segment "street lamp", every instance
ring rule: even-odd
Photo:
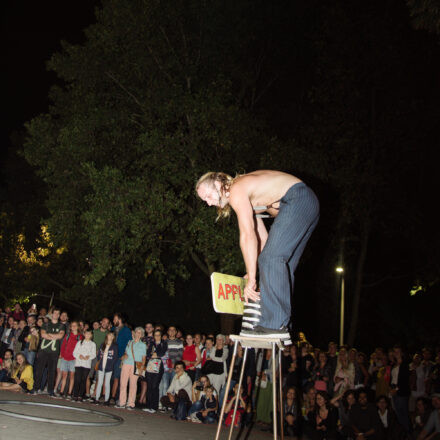
[[[341,278],[341,283],[340,294],[341,298],[340,305],[340,330],[339,345],[341,346],[343,345],[344,335],[344,326],[345,292],[344,268],[339,266],[335,269],[338,274],[340,274]]]

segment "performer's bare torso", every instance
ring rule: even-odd
[[[270,170],[258,170],[236,178],[234,183],[231,187],[231,197],[236,189],[245,189],[253,208],[262,207],[261,211],[257,208],[256,213],[265,212],[274,217],[278,214],[279,201],[286,193],[290,187],[302,181],[300,179],[292,175],[283,172]]]

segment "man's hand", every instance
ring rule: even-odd
[[[249,299],[253,301],[259,301],[260,297],[260,292],[257,291],[257,284],[255,279],[252,280],[248,278],[246,286],[244,290],[244,296],[246,304],[247,304]]]
[[[170,402],[175,402],[175,398],[174,395],[173,395],[170,393],[168,393],[168,395]]]

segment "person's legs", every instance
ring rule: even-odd
[[[200,412],[203,407],[203,405],[201,401],[199,400],[192,404],[188,413],[189,416],[193,415],[195,413]]]
[[[81,376],[80,389],[79,394],[80,392],[80,397],[84,398],[86,393],[86,384],[90,369],[88,368],[81,367]]]
[[[105,402],[108,402],[110,397],[110,385],[111,379],[113,372],[111,371],[105,373]]]
[[[111,393],[112,399],[116,399],[120,378],[122,368],[121,367],[121,362],[119,359],[115,362],[113,372],[113,382],[112,391]]]
[[[96,400],[99,400],[101,393],[104,380],[104,377],[105,373],[100,370],[98,370],[97,375],[97,383],[95,389],[95,396]]]
[[[43,351],[41,351],[37,353],[34,370],[34,390],[37,391],[40,389],[44,369],[46,365],[46,360],[45,355]]]
[[[141,391],[139,400],[139,404],[144,405],[146,404],[147,398],[147,389],[148,385],[147,383],[147,379],[146,377],[140,379],[141,383]]]
[[[159,399],[166,394],[167,391],[171,382],[170,375],[168,371],[166,372],[164,372],[159,385]]]
[[[119,401],[119,405],[121,406],[125,406],[127,402],[127,387],[133,368],[133,366],[125,364],[123,364],[121,370],[120,382]]]
[[[47,388],[48,392],[50,395],[54,393],[54,388],[55,376],[57,368],[58,358],[58,354],[56,353],[51,353],[47,355],[48,362],[47,363],[48,372],[47,375],[48,379],[47,384]]]
[[[60,394],[62,394],[65,392],[65,388],[67,380],[68,371],[66,370],[65,372],[62,368],[61,370],[61,381],[60,390]],[[63,368],[63,367],[64,366],[60,367]]]
[[[159,386],[163,375],[163,371],[160,372],[153,375],[157,377],[154,377],[152,383],[152,387],[153,389],[151,394],[150,397],[149,407],[157,411],[158,409],[160,396],[159,395]]]
[[[397,418],[400,424],[404,427],[407,432],[409,432],[409,397],[397,396],[393,396],[393,401],[396,413]]]
[[[313,191],[305,185],[300,183],[292,187],[281,200],[279,213],[270,230],[267,242],[258,259],[260,277],[261,305],[261,311],[260,326],[272,329],[278,329],[288,324],[290,319],[291,306],[290,302],[291,292],[293,288],[293,273],[298,263],[306,244],[318,222],[319,216],[319,203]]]
[[[81,372],[80,369],[82,367],[75,367],[74,380],[73,394],[74,398],[78,398],[79,397],[80,387]]]
[[[136,395],[137,391],[137,385],[139,377],[139,376],[135,375],[134,372],[134,366],[132,366],[132,367],[129,378],[129,393],[127,405],[131,407],[135,406]]]

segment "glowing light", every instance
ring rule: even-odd
[[[344,268],[342,267],[336,267],[335,271],[338,273],[342,273],[344,272]]]

